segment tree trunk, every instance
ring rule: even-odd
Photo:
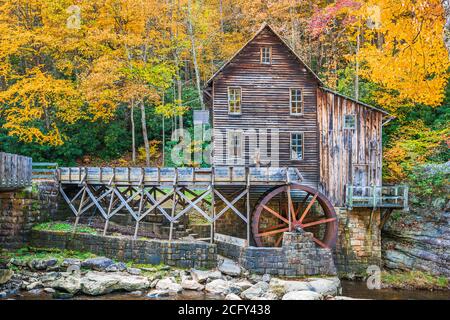
[[[131,102],[131,122],[132,140],[132,163],[135,164],[136,162],[136,147],[135,135],[135,131],[134,112],[134,107],[135,103],[133,99]]]
[[[146,121],[145,106],[143,101],[140,102],[141,113],[142,131],[144,142],[146,157],[146,166],[150,166],[150,150],[147,132]]]
[[[201,85],[200,80],[200,74],[197,60],[196,49],[196,43],[193,28],[191,10],[191,0],[188,0],[188,31],[191,42],[191,45],[192,55],[194,67],[196,79],[196,83],[199,99],[201,105],[201,109],[205,111],[205,107],[204,105]]]

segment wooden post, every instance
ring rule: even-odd
[[[173,201],[171,213],[171,217],[173,220],[173,218],[175,215],[176,206],[177,188],[178,172],[177,168],[175,168],[175,172],[173,188],[174,188]],[[173,234],[173,221],[172,219],[170,222],[169,238],[169,242],[173,241],[172,240]]]
[[[247,166],[246,170],[247,178],[246,176],[247,184],[246,205],[246,209],[247,225],[246,224],[247,230],[247,246],[251,245],[250,244],[250,170]]]
[[[214,167],[212,167],[211,170],[211,186],[212,190],[211,195],[211,206],[210,204],[212,219],[213,219],[211,225],[210,237],[210,242],[211,244],[214,243],[215,231],[216,224],[215,223],[215,194],[214,190],[215,186]]]
[[[83,207],[84,199],[86,194],[86,190],[87,186],[85,184],[84,188],[80,203],[76,216],[76,217],[72,234],[74,235],[76,231],[76,230],[79,220],[81,213],[81,211]]]

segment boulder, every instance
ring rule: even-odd
[[[225,300],[242,300],[237,294],[231,293],[229,294],[227,294],[225,298]]]
[[[169,278],[165,278],[163,279],[158,281],[158,282],[156,285],[156,289],[164,291],[168,291],[170,294],[174,294],[181,293],[183,289],[183,288],[180,284],[176,283],[173,279]]]
[[[200,283],[194,280],[188,279],[184,279],[181,281],[181,285],[183,289],[189,290],[193,290],[200,291],[204,289],[204,285],[200,284]]]
[[[3,284],[7,283],[12,277],[14,273],[14,271],[9,269],[0,269],[0,285]]]
[[[208,292],[215,294],[222,294],[224,295],[228,293],[229,289],[229,285],[227,281],[225,280],[220,279],[216,279],[206,284],[205,289]]]
[[[56,290],[52,288],[45,288],[43,289],[45,293],[52,294],[56,292]]]
[[[65,273],[60,276],[54,274],[45,276],[41,278],[41,281],[45,287],[52,288],[61,291],[61,290],[69,293],[73,295],[77,293],[81,288],[81,281],[79,276],[73,275]]]
[[[263,281],[260,281],[252,286],[241,293],[241,297],[244,299],[251,300],[262,296],[266,293],[269,288],[269,284]]]
[[[237,263],[230,259],[224,259],[218,266],[218,270],[224,274],[232,276],[238,276],[240,275],[242,271],[241,268],[238,263]]]
[[[110,259],[105,257],[95,257],[97,258],[92,258],[84,260],[81,264],[82,267],[85,268],[94,270],[99,271],[105,271],[107,267],[115,263]]]
[[[72,265],[76,265],[80,266],[81,265],[81,261],[78,259],[71,258],[67,258],[62,261],[61,266],[62,267],[66,268]]]
[[[238,280],[240,281],[236,281],[230,282],[229,287],[230,285],[230,290],[232,293],[239,294],[243,291],[251,287],[253,285],[247,280]]]
[[[311,288],[311,292],[312,291],[316,292],[322,295],[330,295],[335,296],[339,294],[340,284],[338,284],[334,281],[326,279],[317,279],[312,281],[308,282],[308,284]]]
[[[269,283],[269,289],[273,292],[281,296],[289,292],[298,291],[312,291],[312,289],[307,281],[284,280],[276,278],[272,278]]]
[[[142,271],[140,270],[142,269],[134,268],[130,268],[132,267],[126,269],[126,270],[129,274],[134,275],[140,275]]]
[[[265,274],[263,275],[261,280],[265,282],[269,283],[271,279],[271,275],[269,274]]]
[[[165,290],[153,290],[149,292],[148,291],[147,297],[149,298],[153,298],[168,297],[169,295],[169,291]]]
[[[285,294],[282,298],[282,300],[320,300],[322,297],[322,295],[316,292],[312,291],[293,291]]]
[[[37,281],[33,282],[27,285],[26,288],[27,291],[31,291],[39,288],[42,288],[43,286],[41,281]]]
[[[206,271],[194,269],[191,269],[190,272],[193,279],[202,284],[207,282],[207,280],[211,280],[222,279],[222,275],[220,271]]]
[[[81,291],[86,294],[91,295],[100,295],[109,293],[114,291],[123,290],[131,292],[132,291],[141,290],[149,288],[150,286],[149,280],[145,277],[129,275],[130,274],[118,272],[114,273],[105,273],[92,271],[86,274],[81,280]]]

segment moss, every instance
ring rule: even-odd
[[[72,232],[73,230],[73,225],[69,224],[70,223],[56,222],[45,222],[47,223],[42,223],[34,226],[32,230],[45,231],[67,232]],[[77,233],[86,233],[95,235],[98,234],[97,230],[93,228],[86,226],[81,225],[77,227]]]
[[[434,290],[444,290],[448,289],[449,285],[449,281],[446,277],[440,276],[435,276],[425,272],[421,271],[397,272],[392,272],[382,271],[382,282],[383,284],[393,288],[404,289],[411,289]]]
[[[83,260],[97,256],[88,252],[82,252],[70,250],[51,249],[43,248],[28,247],[24,247],[13,251],[3,251],[1,254],[9,260],[9,259],[13,258],[17,260],[27,262],[36,259],[43,260],[53,258],[57,259],[59,263],[60,262],[67,258],[73,258]]]

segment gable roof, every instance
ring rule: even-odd
[[[254,34],[252,38],[245,43],[238,51],[217,70],[208,80],[205,85],[205,88],[211,85],[212,81],[238,56],[256,37],[266,29],[270,30],[288,49],[289,51],[308,71],[317,81],[319,83],[319,87],[324,90],[352,101],[361,105],[372,109],[380,112],[386,115],[390,115],[386,110],[369,105],[362,102],[339,93],[325,86],[324,82],[318,76],[301,58],[285,40],[268,24],[264,22],[259,30]]]
[[[298,55],[286,41],[269,25],[265,21],[259,30],[255,33],[253,37],[242,46],[236,53],[217,70],[206,83],[205,87],[209,85],[214,79],[214,78],[222,72],[235,58],[240,53],[261,33],[266,29],[270,30],[288,49],[300,63],[304,65],[306,68],[321,85],[323,85],[322,81],[311,69],[307,64],[303,62],[301,58]]]

